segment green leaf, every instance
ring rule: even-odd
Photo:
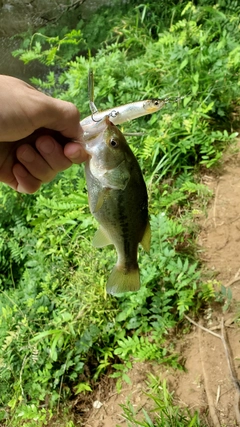
[[[123,373],[122,378],[127,384],[132,384],[131,380],[129,376],[127,374]]]
[[[180,70],[184,69],[188,63],[188,61],[189,63],[188,58],[186,58],[181,62],[180,66]]]
[[[62,334],[62,330],[54,329],[50,330],[44,331],[34,336],[30,341],[33,342],[40,340],[43,338],[53,335],[55,335],[60,336],[58,335]]]
[[[184,96],[183,103],[184,107],[186,107],[188,105],[192,98],[191,96],[186,96],[185,98]]]

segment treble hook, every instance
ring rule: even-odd
[[[101,121],[103,119],[95,120],[93,117],[93,115],[97,112],[99,111],[94,111],[96,112],[92,112],[91,117],[92,121],[96,122],[96,123]]]

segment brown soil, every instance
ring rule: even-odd
[[[201,232],[198,240],[201,255],[207,270],[211,272],[211,277],[232,290],[232,302],[223,309],[222,305],[218,304],[206,310],[204,316],[197,321],[215,333],[228,335],[223,340],[204,331],[195,326],[191,325],[190,332],[178,340],[177,348],[185,361],[186,372],[174,371],[155,364],[135,363],[130,375],[132,382],[131,386],[126,385],[120,394],[117,394],[113,384],[104,379],[94,400],[102,403],[100,408],[94,408],[94,402],[90,401],[87,409],[89,415],[83,426],[88,427],[113,427],[117,426],[127,427],[127,423],[122,416],[123,412],[119,405],[126,403],[128,398],[134,407],[147,409],[150,404],[144,393],[147,389],[146,380],[149,372],[162,379],[166,378],[170,390],[174,392],[175,400],[178,405],[187,406],[192,410],[199,410],[207,426],[222,427],[229,427],[240,426],[239,413],[239,392],[233,382],[232,376],[240,377],[240,339],[239,326],[235,320],[240,317],[240,181],[240,154],[232,149],[232,153],[226,155],[223,169],[216,176],[204,175],[203,180],[215,193],[205,219],[200,219],[201,225]],[[226,342],[231,353],[226,355]],[[221,331],[221,322],[223,318],[224,326]],[[229,364],[233,365],[231,374]]]

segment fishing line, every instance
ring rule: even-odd
[[[206,94],[205,98],[204,100],[200,101],[201,103],[206,102],[213,92],[220,88],[222,86],[218,85],[220,86],[214,86],[210,88],[207,94],[206,93],[206,91],[199,91],[194,94],[190,91],[185,94],[186,95],[178,96],[167,96],[168,94],[165,95],[160,98],[156,98],[151,99],[157,103],[162,102],[163,106],[170,103],[175,103],[180,101],[188,97],[190,97],[191,98],[187,101],[193,101],[193,98],[196,98],[198,94]],[[94,115],[99,112],[94,102],[94,77],[92,68],[89,68],[88,77],[88,86],[89,104],[91,112],[91,120],[96,123],[100,122],[102,120],[101,118],[98,120],[94,118]],[[119,111],[113,109],[108,115],[109,118],[115,118],[121,112],[117,112]]]
[[[161,99],[166,103],[172,103],[177,102],[189,96],[194,97],[195,97],[200,94],[206,93],[206,91],[197,91],[195,95],[193,94],[189,91],[189,92],[182,96],[174,97],[172,96],[164,98],[164,97],[159,99]],[[220,88],[222,88],[222,86],[213,86],[210,90],[209,88],[209,93],[207,94],[206,95],[205,101],[209,98],[214,91]]]

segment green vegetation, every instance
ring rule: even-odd
[[[197,230],[194,220],[194,211],[203,212],[211,193],[194,177],[199,169],[219,164],[224,148],[234,140],[232,112],[239,99],[240,91],[239,79],[240,55],[239,11],[234,2],[198,2],[198,7],[190,3],[148,1],[146,5],[136,1],[123,7],[114,5],[114,17],[111,8],[73,29],[69,27],[62,36],[52,29],[33,36],[22,49],[16,52],[26,63],[38,59],[49,66],[49,73],[44,80],[32,79],[36,85],[54,96],[74,102],[84,116],[89,114],[87,84],[89,65],[93,68],[95,77],[95,102],[100,110],[144,98],[170,98],[183,97],[177,102],[168,102],[161,112],[123,125],[122,131],[143,131],[146,136],[128,139],[141,165],[149,190],[152,241],[150,255],[141,251],[139,260],[142,286],[139,292],[113,297],[105,294],[105,281],[115,262],[115,251],[110,248],[97,250],[92,247],[91,240],[97,225],[89,213],[83,167],[75,166],[61,174],[33,196],[18,194],[2,185],[0,189],[1,214],[0,267],[0,426],[44,426],[62,402],[79,393],[89,393],[103,372],[107,372],[117,379],[117,389],[121,388],[123,382],[129,382],[128,371],[134,360],[154,360],[179,368],[178,358],[167,338],[170,330],[175,327],[186,311],[198,312],[203,303],[216,297],[212,283],[203,280],[196,255],[194,240]],[[158,408],[159,421],[150,421],[151,416],[145,413],[145,424],[136,424],[131,406],[123,408],[130,425],[156,426],[201,426],[197,413],[192,419],[176,407],[174,413],[179,424],[174,424],[169,417],[168,407],[172,407],[172,398],[163,385],[163,394],[154,399]],[[103,39],[97,36],[106,22]]]
[[[128,421],[127,426],[130,427],[171,427],[202,427],[206,426],[200,421],[199,415],[196,411],[192,416],[189,410],[175,405],[173,401],[173,396],[167,391],[166,379],[159,385],[159,380],[153,377],[152,376],[149,386],[153,394],[148,395],[154,403],[154,408],[152,409],[150,415],[144,408],[140,413],[135,410],[130,401],[125,405],[121,405],[124,411],[123,416],[126,421]],[[116,427],[120,427],[118,424]]]

